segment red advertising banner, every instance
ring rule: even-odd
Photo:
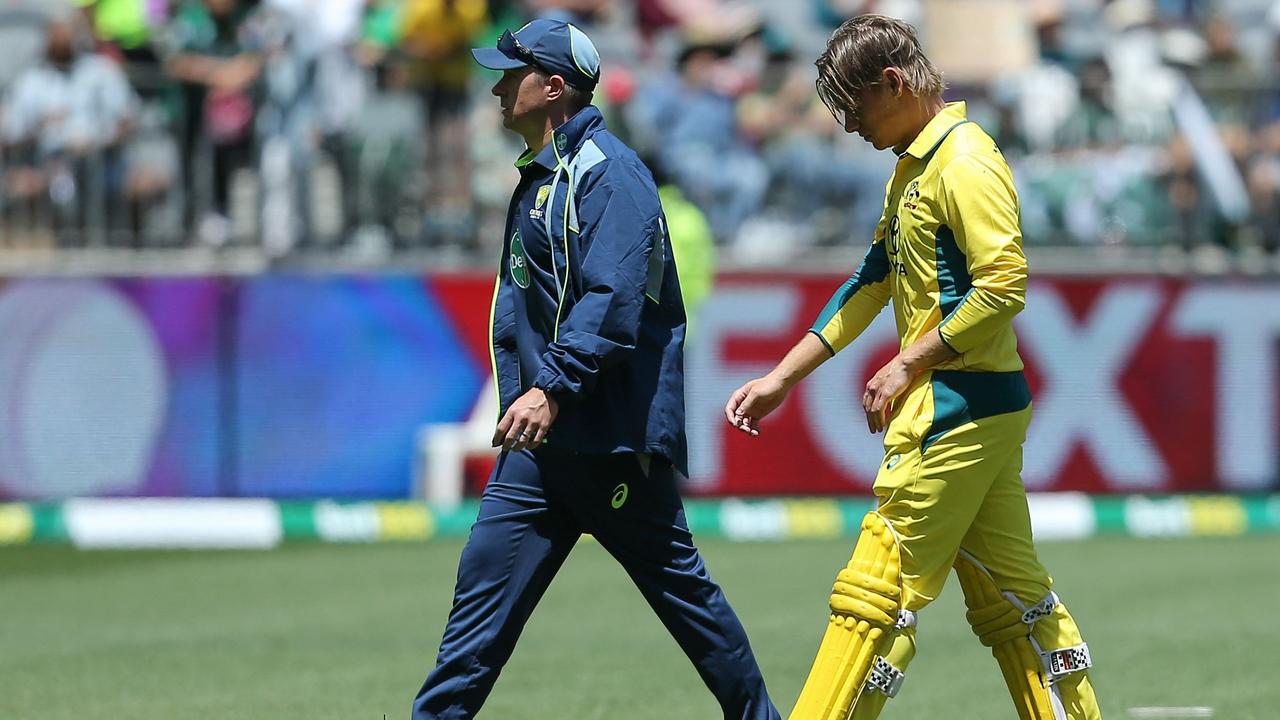
[[[1024,480],[1029,490],[1147,493],[1223,490],[1241,492],[1275,489],[1280,461],[1280,347],[1280,284],[1239,280],[1207,281],[1130,276],[1079,278],[1039,278],[1030,285],[1027,307],[1015,322],[1034,397],[1034,418],[1024,450]],[[747,437],[726,426],[722,411],[729,394],[746,380],[766,372],[806,330],[845,276],[771,273],[722,275],[714,292],[697,311],[696,335],[689,340],[686,356],[687,413],[691,455],[690,493],[714,495],[838,494],[868,493],[882,454],[881,437],[869,434],[859,403],[863,384],[898,348],[891,312],[885,311],[862,337],[797,387],[779,411],[765,421],[760,437]],[[469,304],[465,324],[480,330],[486,319]],[[491,278],[473,279],[491,289]]]
[[[1026,308],[1015,322],[1035,401],[1034,418],[1024,450],[1024,481],[1033,491],[1160,492],[1218,489],[1244,491],[1275,487],[1277,472],[1277,340],[1280,336],[1280,285],[1195,282],[1143,277],[1044,279],[1032,283]],[[806,329],[842,278],[838,276],[736,276],[724,278],[698,316],[698,336],[691,341],[689,357],[689,427],[694,453],[691,490],[720,494],[841,493],[868,491],[881,456],[880,439],[867,433],[859,402],[864,383],[897,349],[891,312],[883,313],[865,335],[810,377],[764,425],[760,438],[745,437],[726,428],[720,413],[727,395],[743,381],[769,368]]]

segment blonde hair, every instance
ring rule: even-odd
[[[816,86],[818,95],[831,112],[838,117],[842,113],[857,112],[859,94],[866,88],[878,83],[884,68],[894,67],[901,71],[907,90],[918,97],[939,97],[945,88],[942,75],[922,51],[915,29],[908,23],[882,15],[866,14],[849,19],[837,28],[830,37],[825,50],[815,63],[819,71]]]

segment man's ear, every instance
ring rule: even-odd
[[[559,75],[552,75],[548,77],[546,84],[546,97],[548,101],[555,101],[563,97],[566,87],[566,83],[563,77]]]
[[[891,95],[898,97],[905,89],[905,82],[901,71],[895,67],[886,67],[883,72],[885,84]]]

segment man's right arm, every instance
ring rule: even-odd
[[[816,333],[809,332],[797,343],[768,375],[748,382],[733,393],[725,408],[726,418],[731,425],[751,435],[759,435],[759,422],[781,404],[792,387],[832,356],[827,346]]]
[[[888,279],[889,265],[883,240],[879,238],[868,251],[860,267],[834,294],[822,311],[812,328],[768,375],[748,382],[732,395],[725,408],[726,418],[730,424],[747,433],[757,435],[760,421],[780,405],[792,387],[860,335],[888,302],[890,295]]]
[[[888,279],[891,269],[884,240],[880,238],[870,247],[857,271],[837,290],[820,313],[810,332],[818,337],[826,347],[830,356],[834,356],[863,332],[889,301],[890,293]]]

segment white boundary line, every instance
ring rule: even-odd
[[[1207,706],[1184,706],[1180,707],[1172,706],[1168,707],[1160,706],[1129,707],[1126,712],[1130,717],[1139,718],[1208,718],[1214,716],[1214,708]]]

